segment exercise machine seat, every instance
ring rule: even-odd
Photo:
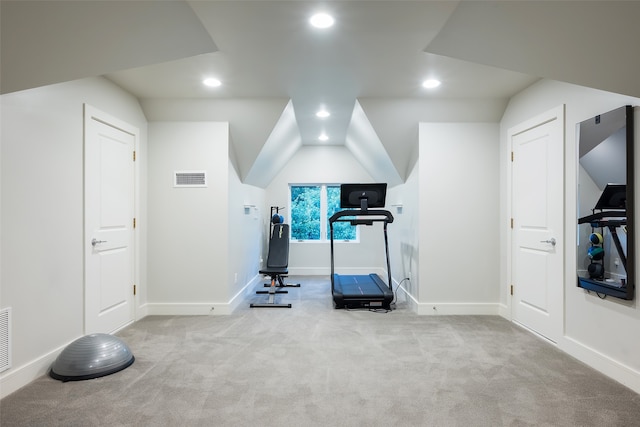
[[[256,294],[269,294],[269,298],[267,303],[254,303],[249,306],[253,308],[258,307],[282,307],[291,308],[291,304],[279,304],[275,302],[275,294],[289,293],[285,291],[275,289],[286,286],[282,280],[288,273],[289,239],[289,224],[278,223],[280,224],[274,224],[270,238],[267,260],[265,267],[258,272],[261,274],[270,276],[271,280],[268,291],[257,291]]]

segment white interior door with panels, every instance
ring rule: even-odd
[[[512,184],[511,205],[512,229],[511,252],[511,289],[512,295],[511,306],[512,320],[556,343],[562,333],[563,305],[564,214],[563,206],[564,172],[564,107],[560,106],[510,129],[508,135],[512,151]]]
[[[111,333],[132,322],[135,318],[134,297],[135,258],[134,244],[135,210],[135,175],[134,168],[136,140],[139,134],[138,129],[85,104],[85,133],[84,137],[85,151],[84,167],[85,185],[85,333]]]

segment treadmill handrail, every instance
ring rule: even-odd
[[[329,220],[330,232],[331,272],[331,290],[333,294],[335,288],[334,277],[335,270],[334,257],[334,222],[344,221],[342,222],[352,221],[349,219],[339,219],[346,216],[381,216],[385,218],[372,218],[369,220],[376,222],[383,222],[383,230],[385,245],[385,250],[387,269],[387,277],[389,289],[393,292],[392,283],[392,278],[390,264],[387,228],[387,224],[392,223],[394,219],[393,215],[388,210],[370,209],[365,210],[344,210],[334,213]]]
[[[578,219],[578,224],[588,223],[597,220],[610,217],[613,218],[626,218],[627,214],[625,209],[621,211],[607,211],[599,212],[582,217]]]
[[[394,220],[394,218],[390,211],[385,210],[373,209],[368,209],[366,210],[345,210],[339,211],[335,213],[331,216],[329,220],[330,224],[341,221],[351,221],[345,219],[341,220],[340,218],[347,216],[380,216],[385,218],[371,218],[370,221],[392,223]]]

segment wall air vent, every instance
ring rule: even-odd
[[[11,322],[11,310],[9,307],[4,309],[0,310],[0,373],[10,368],[11,368],[11,339],[10,334],[11,328],[10,320]]]
[[[207,187],[206,171],[175,171],[174,174],[174,187]]]

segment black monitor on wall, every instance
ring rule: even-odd
[[[360,209],[365,210],[369,208],[384,208],[385,204],[387,183],[353,183],[351,184],[341,184],[341,208]]]

